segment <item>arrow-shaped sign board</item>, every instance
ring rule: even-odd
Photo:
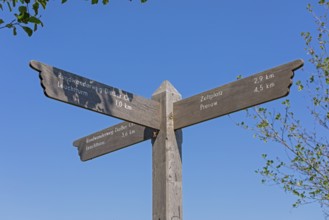
[[[292,62],[291,62],[239,80],[211,90],[199,94],[179,101],[174,103],[174,125],[175,129],[179,129],[208,120],[224,115],[244,109],[283,97],[289,94],[289,89],[292,83],[292,79],[295,70],[303,66],[303,60],[297,60]]]
[[[138,125],[133,123],[128,122],[124,122],[117,125],[103,130],[87,136],[80,139],[74,142],[73,145],[78,148],[79,155],[81,160],[84,161],[89,160],[94,158],[129,146],[152,138],[157,136],[157,130]]]
[[[94,111],[141,125],[152,128],[159,129],[160,123],[159,111],[160,107],[158,102],[138,96],[126,91],[91,80],[57,68],[49,66],[40,62],[35,61],[31,61],[29,65],[40,73],[41,84],[44,90],[46,96],[60,101],[74,105]]]

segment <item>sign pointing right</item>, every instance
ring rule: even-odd
[[[303,60],[297,60],[265,71],[222,86],[179,101],[174,103],[174,125],[175,129],[179,129],[211,119],[247,108],[289,95],[289,89],[292,83],[292,79],[294,75],[294,71],[303,66]]]

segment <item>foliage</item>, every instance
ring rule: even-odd
[[[326,217],[329,217],[328,209],[329,205],[329,147],[327,136],[329,129],[329,58],[327,52],[327,48],[329,41],[329,34],[327,18],[329,9],[329,1],[321,0],[314,6],[308,5],[307,9],[313,17],[317,28],[313,33],[304,31],[301,35],[305,40],[307,54],[310,56],[309,63],[314,72],[304,81],[300,80],[295,84],[305,100],[305,109],[306,114],[301,115],[303,109],[294,112],[292,101],[287,99],[282,102],[282,107],[279,112],[271,111],[263,107],[257,107],[247,110],[247,114],[252,122],[241,122],[239,125],[254,132],[256,137],[261,140],[267,142],[275,142],[283,146],[286,152],[287,158],[276,157],[274,160],[265,154],[262,155],[265,160],[265,166],[257,171],[263,178],[262,182],[273,183],[280,186],[286,191],[291,193],[297,197],[294,207],[304,204],[316,202],[321,205]]]
[[[32,36],[32,35],[39,27],[44,25],[41,19],[40,11],[45,10],[49,3],[49,0],[0,0],[0,11],[8,13],[11,19],[5,20],[4,16],[0,14],[0,29],[12,29],[13,35],[17,36],[17,28],[20,28],[25,31],[28,36]],[[91,4],[97,4],[101,2],[104,5],[108,4],[110,0],[91,0]],[[68,2],[68,0],[60,0],[62,4]],[[142,4],[148,0],[141,0]]]

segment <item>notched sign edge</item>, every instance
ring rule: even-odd
[[[30,61],[29,65],[30,67],[38,72],[39,72],[39,74],[40,84],[44,91],[44,94],[45,96],[53,99],[50,95],[48,95],[46,86],[45,86],[43,82],[44,80],[42,76],[43,71],[48,71],[43,68],[49,68],[47,69],[51,68],[51,67],[40,62],[33,60],[31,61]]]
[[[290,71],[290,82],[288,86],[286,94],[285,94],[280,98],[288,96],[290,92],[290,89],[293,84],[293,79],[295,75],[295,71],[302,67],[304,65],[304,61],[301,59],[297,59],[297,60],[290,62],[286,64],[284,64],[275,68],[270,69],[267,71],[272,71],[277,68],[279,70],[276,72],[281,72]],[[265,72],[267,72],[266,70]]]
[[[289,70],[290,78],[290,82],[287,87],[287,91],[285,95],[284,93],[281,97],[285,97],[285,96],[289,95],[291,86],[293,85],[293,80],[295,73],[295,71],[302,67],[304,65],[304,61],[302,59],[298,59],[276,67],[274,67],[270,69],[250,75],[245,78],[240,79],[234,82],[248,78],[251,78],[259,74],[274,73],[288,72]],[[268,100],[271,101],[273,100]],[[233,81],[232,83],[234,83]],[[267,100],[266,102],[268,102]],[[261,102],[260,104],[262,104]]]

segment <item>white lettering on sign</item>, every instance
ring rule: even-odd
[[[128,110],[132,110],[132,106],[131,106],[125,102],[119,100],[115,100],[115,105],[118,107],[123,108]]]
[[[96,141],[99,139],[104,138],[107,136],[111,136],[115,133],[113,132],[115,131],[111,130],[106,132],[99,134],[101,135],[94,136],[91,138],[86,138],[86,142],[87,144],[91,142]]]
[[[97,93],[101,95],[103,94],[112,96],[112,97],[116,98],[116,100],[115,105],[118,107],[122,107],[128,110],[132,110],[132,106],[128,104],[130,101],[129,94],[116,88],[112,87],[100,87],[99,84],[95,85],[92,83],[95,81],[90,81],[89,83],[86,81],[82,81],[78,79],[74,78],[70,76],[66,76],[65,73],[59,72],[58,76],[58,80],[57,87],[67,91],[76,93],[76,94],[85,96],[89,96],[88,90],[84,92],[84,89],[94,90]]]
[[[105,143],[103,140],[102,142],[98,142],[88,146],[86,146],[86,149],[87,151],[98,147],[104,145]]]
[[[213,102],[209,104],[200,104],[200,108],[201,112],[202,110],[206,110],[206,109],[214,107],[218,105],[218,102],[216,101],[214,102]]]
[[[221,96],[223,95],[223,91],[220,90],[220,91],[209,93],[211,94],[201,95],[200,100],[200,111],[201,111],[212,108],[218,105],[218,101],[216,99]]]
[[[201,103],[208,100],[212,100],[212,99],[223,95],[223,91],[219,91],[217,92],[213,92],[215,93],[205,95],[201,95],[201,99],[200,101]]]
[[[253,90],[255,94],[256,93],[261,93],[266,90],[271,89],[275,87],[275,83],[270,80],[275,78],[275,74],[273,73],[271,74],[267,74],[263,75],[253,78],[253,81],[256,86]]]
[[[76,93],[80,95],[87,96],[88,96],[88,92],[80,90],[78,88],[71,86],[64,85],[62,82],[61,84],[58,80],[58,87],[62,89],[67,91]]]
[[[122,138],[124,138],[130,135],[135,134],[135,130],[127,130],[129,131],[122,132]]]
[[[110,136],[112,136],[115,134],[119,134],[116,136],[120,138],[125,138],[136,133],[136,132],[133,127],[136,125],[134,123],[130,123],[127,125],[120,125],[115,127],[110,130],[107,130],[97,135],[95,135],[91,137],[86,138],[85,143],[86,141],[86,151],[88,151],[106,144],[106,141],[103,139]]]

